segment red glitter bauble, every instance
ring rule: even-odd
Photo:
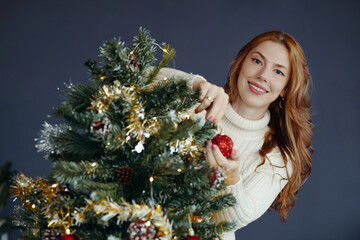
[[[78,238],[74,235],[65,235],[61,237],[60,240],[78,240]]]
[[[212,144],[214,144],[218,146],[222,154],[226,157],[230,157],[233,147],[233,142],[231,138],[226,135],[217,135],[211,140],[212,142]]]
[[[203,240],[201,238],[195,235],[191,236],[188,236],[184,239],[187,240]]]

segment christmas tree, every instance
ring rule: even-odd
[[[37,148],[45,153],[45,157],[54,161],[48,178],[31,179],[22,174],[17,176],[12,187],[13,196],[19,199],[20,204],[16,209],[14,223],[23,229],[22,239],[203,239],[220,238],[222,232],[231,229],[234,224],[225,222],[218,223],[212,218],[213,214],[235,204],[235,198],[229,194],[224,194],[225,184],[220,170],[211,168],[205,161],[203,154],[205,141],[213,138],[216,131],[216,125],[199,118],[193,118],[187,113],[197,102],[199,91],[194,91],[189,87],[186,79],[173,77],[158,79],[158,73],[173,59],[175,52],[169,45],[156,43],[147,30],[140,28],[131,47],[126,47],[124,42],[117,39],[105,42],[100,49],[99,61],[88,60],[85,65],[89,68],[91,82],[87,84],[68,84],[64,92],[65,100],[54,112],[53,117],[60,119],[61,123],[53,124],[45,123],[37,141]],[[162,53],[161,62],[156,59],[158,52]]]

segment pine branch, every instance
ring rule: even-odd
[[[94,200],[100,200],[104,198],[111,198],[115,200],[119,200],[123,198],[123,186],[120,184],[116,182],[94,182],[84,179],[78,181],[74,184],[74,188],[77,190],[82,191],[88,193],[92,193],[92,196]]]
[[[87,134],[81,134],[75,131],[69,130],[69,131],[62,133],[58,136],[54,137],[53,141],[56,143],[63,152],[67,152],[81,157],[87,159],[99,156],[105,152],[101,146],[101,141],[97,139],[93,138]]]
[[[151,84],[154,80],[156,76],[159,72],[161,68],[166,67],[171,60],[175,57],[175,50],[172,48],[170,48],[170,45],[163,44],[162,47],[163,54],[163,58],[158,65],[158,66],[155,67],[149,75],[148,80],[147,78],[146,85],[147,85]]]
[[[80,84],[75,86],[71,85],[70,84],[69,91],[65,94],[67,94],[69,101],[69,102],[76,111],[80,112],[86,110],[90,105],[92,96],[98,92],[98,87],[94,85],[87,84],[87,85]]]
[[[143,99],[145,111],[149,117],[156,116],[154,115],[161,116],[170,111],[180,112],[188,110],[192,106],[196,103],[199,95],[199,91],[195,92],[190,89],[187,84],[187,81],[182,79],[176,79],[172,78],[167,80],[162,81],[154,87],[151,91],[144,92],[139,96]]]

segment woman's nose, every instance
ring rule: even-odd
[[[264,67],[260,69],[258,73],[258,78],[259,78],[264,81],[268,81],[270,72],[270,70],[265,67]]]

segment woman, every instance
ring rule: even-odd
[[[281,218],[284,222],[296,201],[295,197],[300,187],[304,183],[311,173],[312,125],[309,110],[311,106],[307,92],[310,79],[306,62],[302,49],[296,41],[288,34],[277,31],[272,31],[258,35],[241,49],[231,64],[227,82],[224,89],[207,82],[201,77],[178,72],[171,74],[180,75],[189,79],[194,89],[201,88],[200,105],[195,109],[196,113],[202,112],[206,119],[219,125],[225,134],[231,137],[234,143],[234,149],[229,159],[224,157],[217,146],[208,141],[205,156],[208,163],[212,166],[219,166],[223,168],[226,175],[227,191],[233,193],[238,203],[235,207],[229,208],[214,216],[217,220],[236,221],[238,229],[257,219],[266,212],[270,207],[279,212]],[[223,239],[230,240],[235,238],[234,232],[223,232]],[[165,72],[169,69],[164,69],[163,74],[170,74]]]

